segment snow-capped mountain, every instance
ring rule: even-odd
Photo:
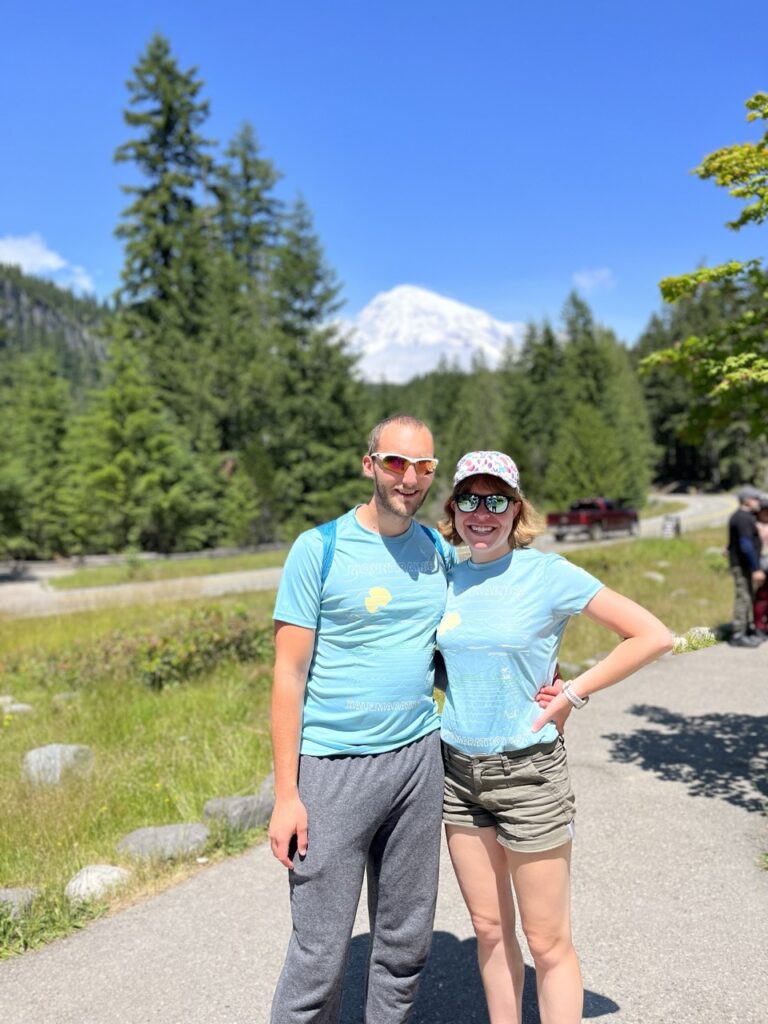
[[[499,322],[484,312],[416,286],[402,285],[378,295],[352,320],[341,325],[349,338],[352,350],[361,354],[357,369],[365,380],[376,382],[403,383],[414,377],[434,370],[442,358],[466,370],[470,368],[473,355],[481,353],[489,367],[497,367],[507,341],[520,342],[525,324]]]

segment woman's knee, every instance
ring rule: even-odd
[[[557,965],[574,952],[569,928],[559,929],[524,928],[524,931],[530,952],[537,970],[549,969]]]
[[[475,913],[471,913],[471,919],[478,945],[487,948],[493,948],[504,942],[504,925],[499,917]]]

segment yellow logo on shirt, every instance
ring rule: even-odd
[[[391,593],[385,587],[373,587],[369,589],[368,595],[365,599],[365,606],[368,612],[372,614],[389,604],[392,599]]]
[[[445,614],[437,630],[438,635],[441,635],[459,626],[461,622],[461,615],[457,612],[450,612]]]

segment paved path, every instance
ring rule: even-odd
[[[111,605],[157,602],[217,596],[229,593],[276,589],[281,573],[280,568],[234,572],[172,580],[54,591],[47,582],[51,575],[61,575],[65,570],[57,563],[31,564],[29,576],[17,581],[0,582],[0,619],[59,615]],[[736,506],[734,496],[727,494],[681,496],[688,502],[688,507],[678,513],[684,529],[695,529],[723,524]],[[566,554],[586,545],[583,541],[555,543],[551,534],[543,534],[535,543],[543,550],[558,550]],[[642,521],[642,536],[661,535],[663,516]],[[613,539],[604,539],[601,544],[613,543]],[[622,534],[619,540],[627,540],[626,535]]]
[[[768,872],[760,867],[760,854],[768,849],[768,646],[752,651],[723,646],[665,660],[595,698],[586,710],[571,717],[567,739],[580,812],[574,858],[574,918],[586,989],[585,1020],[603,1020],[608,1024],[766,1024],[768,1014]],[[290,930],[284,872],[263,845],[238,858],[205,869],[186,882],[46,948],[0,964],[0,1021],[14,1024],[267,1024],[270,999]],[[487,1024],[466,914],[447,862],[443,871],[433,949],[412,1024]],[[359,1024],[360,968],[364,961],[367,927],[361,914],[353,941],[342,1024]],[[525,1024],[537,1024],[538,1018],[527,994]]]

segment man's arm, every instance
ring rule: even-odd
[[[298,789],[299,752],[306,681],[314,649],[315,630],[277,620],[275,624],[275,659],[272,701],[272,741],[275,778],[275,804],[268,832],[273,854],[287,868],[293,868],[293,863],[289,856],[289,846],[295,834],[298,853],[302,856],[306,854],[308,826],[306,809],[300,799]]]

